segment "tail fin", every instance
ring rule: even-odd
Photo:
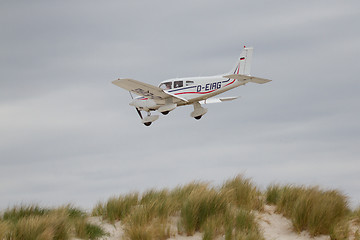
[[[244,49],[241,53],[239,59],[237,63],[234,67],[229,73],[230,74],[237,74],[246,75],[250,75],[251,65],[253,49],[252,47],[246,48],[244,45]]]

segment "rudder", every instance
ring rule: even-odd
[[[252,56],[253,52],[253,48],[252,47],[246,48],[244,45],[244,48],[240,55],[239,59],[235,66],[234,67],[229,73],[230,74],[235,74],[250,75],[251,67]]]

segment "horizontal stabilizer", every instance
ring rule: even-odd
[[[236,79],[242,81],[255,82],[253,83],[263,84],[272,81],[272,80],[261,78],[250,76],[238,74],[233,74],[229,75],[223,76],[225,78]]]
[[[198,102],[201,104],[219,103],[221,102],[234,100],[240,97],[223,97],[221,98],[211,98]]]

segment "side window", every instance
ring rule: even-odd
[[[167,90],[172,88],[172,82],[164,82],[166,83],[162,83],[159,87],[164,90]]]
[[[174,88],[184,87],[183,86],[183,81],[174,81]]]
[[[190,86],[194,84],[194,81],[186,81],[186,86]]]

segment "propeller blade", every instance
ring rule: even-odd
[[[141,112],[138,108],[135,107],[137,111],[137,112],[139,115],[142,120],[143,118]]]

